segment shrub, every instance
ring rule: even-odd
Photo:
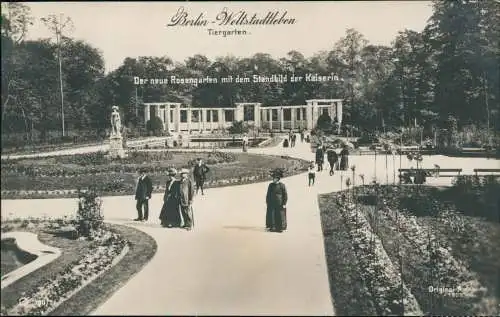
[[[357,141],[358,145],[362,146],[366,145],[370,145],[379,141],[375,134],[371,133],[364,133]]]
[[[78,231],[81,236],[90,237],[93,231],[101,226],[103,222],[102,207],[102,200],[99,195],[97,190],[95,187],[91,187],[86,191],[78,190],[79,203],[77,213]]]
[[[152,117],[148,122],[147,120],[146,127],[147,131],[153,132],[154,134],[159,135],[163,129],[163,124],[162,120],[158,117],[154,116],[156,117]]]
[[[449,191],[450,197],[453,197],[456,205],[466,214],[483,217],[495,221],[499,221],[499,216],[498,211],[500,207],[499,204],[498,194],[500,191],[500,177],[495,175],[481,176],[462,175],[457,177],[453,182],[453,186]]]
[[[316,124],[316,128],[326,133],[332,133],[334,130],[334,125],[333,125],[331,117],[326,113],[322,113],[318,118]]]
[[[249,128],[243,121],[235,121],[228,129],[230,134],[240,134],[248,132]]]
[[[130,152],[128,157],[124,159],[124,163],[136,163],[142,161],[142,162],[161,161],[171,160],[175,157],[173,153],[168,151],[150,152],[145,152],[133,151],[135,152]]]
[[[75,164],[83,166],[95,165],[103,165],[107,164],[110,160],[106,157],[106,153],[102,151],[81,154],[77,155],[73,155],[63,156],[56,158],[57,161],[64,164]]]

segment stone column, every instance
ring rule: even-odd
[[[313,106],[311,102],[307,102],[306,109],[306,115],[307,125],[307,129],[310,130],[313,128]]]
[[[340,134],[340,130],[342,119],[342,101],[338,101],[336,107],[337,105],[336,115],[338,123],[338,134]]]
[[[312,106],[312,127],[315,127],[318,117],[318,107],[317,102],[313,101]]]
[[[244,119],[244,110],[243,105],[240,104],[236,106],[235,113],[236,117],[235,120],[238,121],[243,121]]]
[[[190,108],[189,106],[186,111],[187,111],[187,125],[188,133],[190,133],[191,129],[192,110],[191,106]]]
[[[336,117],[336,104],[337,103],[333,102],[330,108],[331,115],[330,113],[330,115],[333,121]]]
[[[269,126],[270,130],[273,130],[273,108],[269,108],[271,109],[268,109],[269,121]]]
[[[224,113],[224,109],[220,108],[221,109],[218,109],[219,122],[219,126],[223,127],[225,122]]]
[[[144,116],[145,122],[144,122],[146,126],[147,123],[150,119],[150,105],[145,105],[144,112],[145,110]]]
[[[254,121],[255,127],[260,128],[261,126],[261,120],[260,113],[261,115],[260,108],[260,103],[255,103],[254,106]]]
[[[176,104],[175,106],[175,110],[174,112],[175,118],[174,123],[175,121],[176,132],[180,133],[180,114],[181,106],[180,104]]]
[[[165,129],[169,134],[170,132],[170,120],[171,122],[170,115],[170,104],[167,104],[165,107]]]
[[[291,118],[290,116],[291,122],[291,129],[294,130],[295,128],[295,122],[296,112],[296,108],[290,108]]]
[[[206,111],[205,113],[206,109],[204,108],[203,107],[200,111],[200,119],[202,127],[203,132],[205,129],[206,115]]]
[[[279,118],[280,122],[280,131],[284,131],[284,110],[282,106],[280,109],[279,117],[280,116]]]
[[[155,108],[156,106],[156,117],[160,118],[160,120],[164,121],[163,120],[160,113],[161,112],[160,105],[156,105]]]

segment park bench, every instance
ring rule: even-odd
[[[459,176],[463,169],[454,169],[436,168],[431,169],[398,169],[400,182],[405,183],[421,183],[419,184],[425,183],[425,177],[454,177]],[[416,178],[417,173],[423,173],[423,180],[417,181],[418,176]],[[411,177],[414,177],[415,181],[411,181]],[[451,175],[446,173],[453,173]]]
[[[482,173],[480,174],[487,173],[486,175],[495,175],[500,174],[500,169],[475,169],[473,170],[476,176],[480,176],[477,174]]]
[[[414,173],[418,170],[423,171],[425,172],[427,176],[446,177],[454,177],[459,176],[462,171],[462,169],[452,169],[438,168],[426,169],[422,169],[418,168],[420,169],[398,169],[398,170],[401,176],[401,173]],[[453,175],[445,174],[444,175],[441,173],[454,173]]]

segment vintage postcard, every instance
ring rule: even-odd
[[[2,2],[1,243],[1,315],[295,315],[310,316],[499,315],[500,305],[500,159],[499,5],[498,1],[366,1],[48,2]]]

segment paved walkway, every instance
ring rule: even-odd
[[[100,315],[104,314],[235,315],[334,315],[334,309],[331,300],[317,199],[318,193],[332,192],[344,187],[346,177],[353,177],[349,170],[330,177],[326,171],[317,174],[316,186],[307,187],[306,173],[283,179],[289,191],[288,216],[289,231],[281,234],[264,232],[266,183],[260,183],[222,188],[207,189],[205,196],[197,196],[194,203],[195,215],[195,229],[190,232],[174,229],[161,228],[158,219],[163,194],[154,194],[151,203],[150,223],[135,223],[129,220],[136,216],[133,197],[105,197],[103,206],[106,221],[133,226],[151,235],[158,242],[158,252],[142,271],[135,276],[93,313]],[[75,199],[52,199],[48,200],[2,200],[2,217],[61,216],[74,212],[77,208]],[[376,156],[363,155],[350,157],[350,165],[356,165],[356,174],[365,174],[365,182],[369,182],[375,175],[380,182],[391,182],[396,176],[392,168],[407,167],[413,165],[403,157],[400,164],[399,156]],[[435,163],[444,168],[461,167],[466,173],[477,167],[498,167],[499,160],[484,159],[450,158],[440,156],[425,157],[422,166],[432,168]],[[284,149],[280,147],[256,149],[250,149],[251,153],[287,155],[308,159],[314,158],[307,143],[298,143],[295,148]],[[360,185],[361,181],[357,175],[355,183]],[[439,180],[449,184],[449,178]]]

